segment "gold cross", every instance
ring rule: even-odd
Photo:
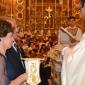
[[[50,13],[53,11],[50,7],[50,5],[46,10],[48,12],[48,16],[50,19]]]

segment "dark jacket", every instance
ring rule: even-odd
[[[12,80],[19,76],[25,72],[25,67],[23,66],[24,62],[22,65],[23,60],[21,63],[20,55],[23,56],[22,52],[21,50],[21,54],[17,53],[13,47],[12,47],[6,51],[6,57],[7,55],[6,63],[7,67],[6,65],[7,71],[7,75],[10,80]]]
[[[42,62],[40,65],[40,71],[41,83],[40,81],[39,85],[49,85],[48,80],[49,78],[50,80],[51,72],[51,67],[49,66],[45,67],[45,66]]]

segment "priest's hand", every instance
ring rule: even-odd
[[[56,45],[53,47],[55,50],[62,51],[64,47],[65,46],[61,44],[57,44],[59,45]]]

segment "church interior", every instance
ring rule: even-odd
[[[68,26],[68,17],[73,16],[76,18],[76,26],[82,30],[82,34],[85,30],[84,28],[85,26],[85,19],[84,21],[81,17],[80,10],[80,0],[0,0],[0,17],[9,17],[15,19],[17,23],[17,25],[19,29],[18,33],[18,37],[17,41],[19,46],[22,48],[23,48],[24,54],[25,52],[24,58],[33,58],[37,57],[42,59],[47,56],[48,56],[52,59],[49,61],[49,59],[46,63],[50,62],[51,68],[51,76],[49,80],[49,85],[62,85],[61,82],[61,78],[60,78],[61,73],[62,59],[60,58],[61,54],[60,51],[55,51],[57,52],[51,51],[53,50],[50,51],[51,48],[55,48],[55,45],[60,43],[58,39],[59,39],[59,29],[63,26],[64,28]],[[57,57],[57,58],[55,57],[56,55]],[[71,36],[69,33],[68,34]],[[55,60],[58,59],[57,61]],[[57,62],[58,61],[60,62]]]
[[[19,27],[20,27],[20,31],[29,31],[33,33],[34,34],[37,30],[38,34],[39,34],[39,33],[47,35],[53,32],[57,32],[57,31],[60,27],[63,24],[67,23],[67,18],[70,16],[75,16],[77,18],[76,22],[77,20],[77,25],[82,28],[83,31],[84,24],[83,26],[84,21],[82,20],[81,19],[79,7],[79,0],[0,0],[0,16],[7,16],[13,18],[15,18]]]

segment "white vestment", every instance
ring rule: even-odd
[[[64,52],[63,56],[64,58],[62,67],[62,71],[61,75],[62,79],[62,85],[85,85],[85,34],[84,34],[82,39],[81,40],[73,49],[71,53],[68,53]],[[64,50],[66,51],[66,49]]]

